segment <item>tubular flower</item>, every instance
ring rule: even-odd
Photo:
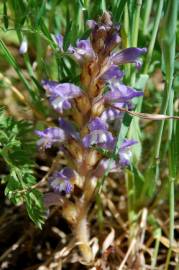
[[[72,190],[72,183],[71,185],[70,181],[74,176],[74,171],[72,169],[65,167],[67,168],[65,168],[58,172],[55,172],[49,179],[50,186],[51,186],[55,193],[60,193],[64,192],[65,194],[69,194]]]
[[[78,63],[82,63],[86,61],[84,60],[92,60],[95,56],[95,54],[92,47],[91,46],[90,40],[80,40],[76,42],[76,47],[74,47],[70,46],[68,50],[68,51],[71,55]]]
[[[42,81],[42,84],[44,88],[47,92],[47,94],[49,97],[50,102],[53,108],[58,111],[58,112],[63,113],[63,110],[66,110],[71,108],[71,100],[82,95],[82,93],[81,89],[73,84],[69,83],[64,83],[60,84],[57,82],[53,81],[49,81],[45,80],[47,81]]]
[[[90,122],[88,126],[90,131],[90,133],[85,136],[82,141],[84,146],[87,148],[95,145],[106,149],[110,149],[114,143],[114,138],[112,134],[112,133],[107,130],[107,126],[105,122],[103,122],[100,118],[96,118]]]
[[[37,129],[35,133],[41,138],[37,141],[37,145],[40,147],[49,148],[54,144],[59,144],[65,141],[67,137],[65,133],[62,129],[54,127],[55,128],[48,128],[43,131],[38,130]]]

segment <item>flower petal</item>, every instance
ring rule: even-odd
[[[109,91],[104,95],[106,103],[107,102],[124,102],[136,97],[143,96],[143,92],[137,91],[131,88],[119,83],[114,83],[110,84],[110,91]]]
[[[67,137],[66,136],[65,132],[62,129],[54,127],[52,128],[48,128],[43,131],[37,130],[35,132],[37,135],[41,137],[41,139],[37,141],[37,145],[40,147],[49,148],[54,144],[57,143],[61,143],[65,141]]]
[[[77,86],[73,84],[69,83],[59,83],[55,81],[51,81],[45,80],[41,82],[44,88],[50,96],[56,96],[72,98],[76,97],[81,95],[82,93],[81,89]]]
[[[112,149],[114,145],[114,138],[110,132],[105,130],[94,130],[89,134],[83,137],[82,141],[84,146],[85,147],[87,148],[91,146],[96,145],[103,148],[108,149]]]
[[[120,80],[124,75],[124,73],[119,69],[117,65],[111,65],[109,69],[101,76],[101,79],[105,81],[114,80]]]
[[[132,47],[123,50],[117,53],[115,53],[111,56],[111,60],[112,64],[119,65],[129,63],[135,63],[137,67],[139,67],[139,63],[138,58],[143,54],[147,52],[147,49],[145,48],[138,48]]]
[[[116,120],[115,119],[121,118],[121,120],[123,116],[123,112],[119,112],[121,111],[114,108],[110,108],[106,109],[102,114],[101,117],[102,121],[110,123],[109,122]],[[115,106],[121,105],[120,106],[118,106],[122,108],[124,104],[125,103],[115,103]]]
[[[65,192],[66,195],[72,191],[72,184],[70,182],[71,179],[75,176],[74,172],[71,168],[65,167],[65,168],[58,172],[55,172],[49,179],[50,186],[51,186],[54,191],[55,192],[60,193]]]
[[[88,40],[81,40],[77,41],[77,46],[75,47],[70,46],[68,49],[68,52],[72,54],[73,57],[77,62],[82,63],[89,59],[93,59],[95,56],[95,54],[91,45],[91,42]]]
[[[55,36],[56,41],[58,46],[60,50],[63,50],[63,41],[64,39],[62,35],[60,34],[59,34]]]
[[[127,139],[122,143],[119,153],[119,163],[122,167],[130,165],[130,161],[131,161],[132,154],[130,150],[130,147],[138,142],[134,140],[127,140]]]
[[[63,113],[63,110],[66,110],[71,108],[71,104],[69,100],[77,97],[81,95],[82,95],[82,93],[81,89],[77,86],[73,84],[69,83],[65,83],[59,84],[59,83],[55,81],[51,81],[45,80],[41,82],[44,88],[47,92],[48,96],[50,96],[50,101],[54,109],[62,113]]]
[[[98,117],[97,117],[92,120],[90,122],[88,126],[91,132],[95,130],[107,130],[108,127],[106,123],[102,121],[103,120]]]

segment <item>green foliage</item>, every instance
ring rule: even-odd
[[[43,198],[41,193],[33,187],[36,183],[36,179],[33,174],[34,163],[35,145],[34,136],[32,136],[32,125],[24,121],[16,121],[10,117],[5,114],[2,108],[0,110],[0,155],[4,160],[7,166],[9,172],[2,180],[6,183],[5,194],[14,204],[25,203],[29,216],[36,225],[40,228],[44,222],[44,213]]]

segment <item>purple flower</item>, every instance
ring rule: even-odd
[[[77,43],[76,47],[69,46],[68,52],[72,54],[73,58],[79,63],[82,63],[86,61],[86,60],[93,59],[95,56],[95,54],[92,47],[91,48],[91,44],[90,40],[78,40]]]
[[[54,192],[59,193],[65,192],[65,194],[69,194],[72,190],[72,184],[70,182],[71,179],[74,178],[75,174],[73,170],[70,168],[66,167],[61,170],[62,171],[56,172],[49,178],[50,187],[51,186],[54,191]]]
[[[112,64],[119,65],[129,63],[135,63],[136,67],[140,69],[141,63],[138,59],[141,55],[147,52],[147,49],[145,48],[140,48],[130,47],[132,48],[128,48],[116,53],[113,53],[113,54],[110,59]]]
[[[93,30],[96,26],[97,24],[97,22],[93,20],[88,20],[86,24],[87,24],[88,28]]]
[[[76,43],[76,47],[72,47],[74,46],[70,45],[67,51],[78,63],[82,63],[88,59],[93,59],[95,56],[95,54],[91,45],[91,44],[90,40],[78,40]],[[55,36],[56,41],[58,46],[61,51],[63,51],[63,43],[64,39],[62,35],[60,34],[59,34]]]
[[[143,92],[137,91],[131,88],[126,86],[127,85],[120,84],[119,82],[115,82],[110,84],[110,91],[107,92],[104,96],[105,101],[108,102],[127,102],[131,99],[135,98],[136,97],[143,96]]]
[[[96,145],[103,148],[107,149],[111,149],[112,144],[113,146],[114,140],[114,139],[111,133],[111,132],[103,130],[94,130],[84,137],[82,140],[84,147],[88,148],[88,147]]]
[[[46,149],[51,147],[52,145],[57,143],[58,144],[64,142],[66,139],[66,135],[64,131],[60,128],[54,127],[50,128],[48,128],[43,131],[37,130],[34,132],[40,137],[41,137],[37,142],[37,146],[46,148]]]
[[[101,118],[102,121],[107,122],[108,122],[108,123],[117,119],[122,119],[124,113],[119,110],[118,110],[114,108],[107,108],[102,114],[100,118]],[[115,107],[119,107],[120,108],[124,107],[124,103],[115,103]]]
[[[63,41],[64,39],[62,35],[60,34],[59,34],[55,36],[56,41],[58,46],[60,50],[63,50]]]
[[[103,131],[107,130],[108,127],[107,124],[98,117],[95,118],[89,122],[88,126],[90,130],[90,131],[99,130],[105,130]]]
[[[130,150],[130,147],[138,142],[134,140],[126,140],[122,143],[119,153],[119,162],[120,166],[128,166],[130,163],[131,158],[132,154]]]
[[[109,69],[101,76],[101,79],[105,81],[114,81],[121,80],[121,79],[124,75],[124,73],[119,69],[117,65],[111,65]]]
[[[122,167],[128,166],[130,164],[131,154],[132,156],[130,149],[131,146],[137,143],[136,141],[132,140],[126,140],[122,143],[118,156],[119,158],[116,160],[112,160],[105,158],[102,159],[99,163],[97,167],[93,172],[93,175],[97,177],[102,177],[107,169],[111,169],[110,170],[111,173],[116,172],[120,172]]]
[[[103,122],[100,118],[96,118],[90,122],[89,125],[90,133],[83,137],[82,141],[85,148],[87,148],[96,145],[100,147],[102,147],[106,149],[111,149],[112,146],[113,148],[114,142],[114,138],[112,134],[112,133],[107,130],[107,126],[105,122]]]
[[[27,52],[28,48],[28,42],[25,38],[21,43],[20,45],[19,52],[19,53],[23,55],[24,54]]]
[[[70,100],[80,96],[82,95],[82,93],[81,89],[77,86],[73,84],[69,83],[65,83],[59,84],[58,82],[45,80],[41,82],[43,83],[42,84],[47,93],[50,98],[50,102],[54,109],[61,113],[63,113],[63,110],[66,110],[71,108],[71,104]]]

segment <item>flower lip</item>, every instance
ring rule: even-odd
[[[107,124],[98,117],[97,117],[93,119],[92,119],[88,125],[89,128],[91,132],[95,130],[105,130],[103,131],[107,130],[108,127]]]
[[[50,185],[54,191],[54,192],[62,194],[64,192],[66,194],[67,194],[71,193],[72,189],[73,188],[71,183],[70,182],[71,179],[75,176],[74,171],[70,168],[66,167],[59,171],[54,173],[49,179],[49,183]]]
[[[59,34],[55,36],[55,39],[60,50],[63,50],[63,43],[64,39],[62,35],[59,33]]]
[[[117,65],[111,65],[109,69],[103,73],[103,75],[101,77],[102,80],[107,81],[112,80],[110,81],[115,80],[121,80],[124,75],[124,72],[123,72],[119,69]]]
[[[50,98],[50,102],[54,109],[61,113],[63,113],[63,110],[66,110],[71,108],[71,104],[70,100],[77,97],[81,96],[83,94],[80,88],[77,86],[73,84],[69,83],[59,83],[55,81],[51,81],[45,80],[41,82],[44,88],[47,92],[47,94]]]
[[[37,130],[35,132],[40,138],[37,142],[37,146],[46,148],[46,149],[51,147],[53,144],[60,143],[64,142],[66,139],[67,138],[65,133],[61,128],[53,127],[52,128],[48,128],[43,131]]]
[[[83,137],[82,142],[85,148],[88,148],[92,146],[96,145],[105,149],[110,149],[110,151],[113,147],[115,138],[112,136],[112,133],[106,130],[95,130],[91,132],[90,133]]]
[[[104,94],[104,98],[105,102],[109,103],[114,102],[127,102],[132,99],[136,97],[143,96],[143,92],[139,91],[136,91],[136,90],[119,83],[112,83],[108,86],[110,86],[110,90],[106,93]]]
[[[121,111],[111,107],[110,109],[110,107],[108,108],[102,113],[101,117],[102,121],[106,122],[110,122],[120,118],[124,115],[123,114]],[[115,103],[115,106],[121,108],[124,106],[124,103]]]
[[[119,52],[112,54],[111,58],[110,59],[112,64],[119,65],[129,63],[135,63],[138,68],[140,65],[140,61],[138,59],[141,55],[147,52],[147,48],[140,48],[130,47],[132,48],[127,48]]]
[[[77,86],[73,84],[69,83],[59,83],[55,81],[43,80],[42,83],[42,85],[49,95],[50,96],[56,96],[72,98],[82,95],[82,93],[81,89]]]
[[[75,47],[70,46],[68,50],[68,52],[72,54],[73,58],[79,63],[82,63],[89,59],[93,59],[95,56],[95,54],[91,45],[91,44],[90,40],[86,39],[88,40],[78,40]]]

